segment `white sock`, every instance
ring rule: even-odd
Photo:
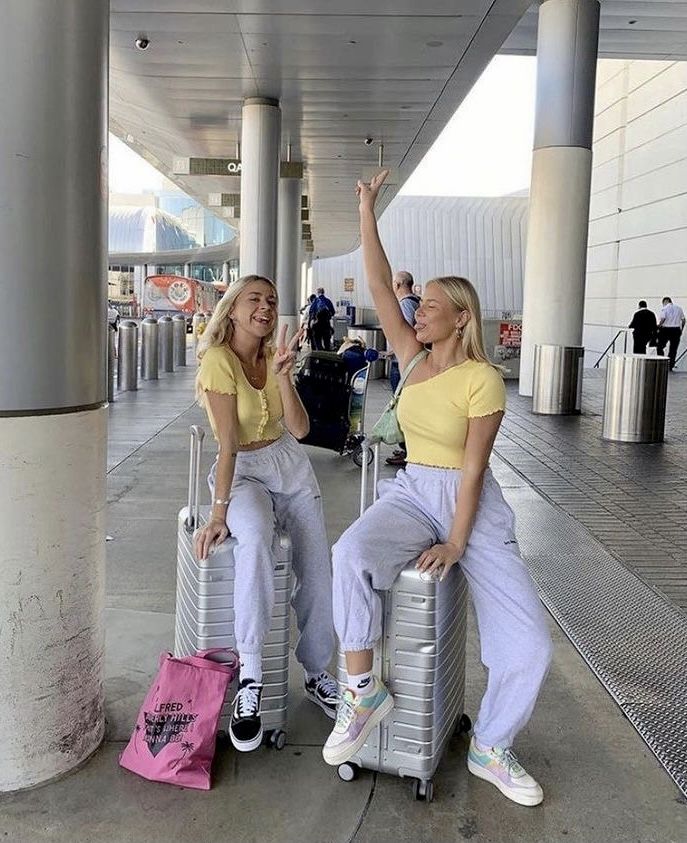
[[[375,685],[372,671],[368,671],[360,674],[348,674],[348,687],[354,691],[357,695],[362,696],[370,694],[374,691]]]
[[[251,679],[258,683],[262,683],[262,657],[260,653],[240,653],[240,665],[239,682],[243,682],[246,679]]]

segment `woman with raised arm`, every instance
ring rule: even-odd
[[[378,234],[374,205],[387,173],[382,172],[368,184],[358,183],[362,248],[367,279],[385,335],[398,356],[401,371],[412,367],[398,405],[398,418],[407,442],[408,469],[380,485],[380,498],[341,537],[333,549],[335,628],[346,658],[348,683],[339,706],[336,724],[322,751],[326,762],[337,766],[355,756],[371,731],[394,707],[392,695],[372,672],[373,648],[382,635],[381,601],[376,591],[390,588],[404,567],[414,559],[419,570],[443,578],[452,566],[459,563],[467,579],[477,617],[483,662],[488,672],[488,681],[468,751],[468,770],[495,785],[505,796],[522,805],[537,805],[544,799],[541,787],[519,764],[511,748],[516,736],[529,719],[551,660],[552,647],[545,613],[518,548],[514,530],[514,516],[489,468],[490,453],[505,410],[505,387],[499,371],[489,362],[483,347],[479,299],[471,283],[460,277],[443,277],[427,282],[414,329],[405,321],[392,287],[392,274]]]
[[[308,434],[309,419],[291,380],[299,331],[287,345],[286,326],[281,330],[276,350],[271,346],[277,323],[277,290],[272,280],[251,274],[230,285],[212,315],[198,348],[200,363],[196,381],[197,400],[205,407],[219,450],[208,480],[213,498],[210,521],[195,536],[195,552],[201,561],[230,534],[236,538],[234,596],[235,634],[240,663],[239,687],[231,712],[230,739],[237,750],[250,751],[261,745],[262,644],[270,627],[274,598],[274,566],[272,552],[275,524],[286,530],[291,540],[293,569],[296,581],[292,599],[300,634],[295,653],[305,671],[305,694],[333,719],[338,698],[336,681],[327,671],[334,649],[331,598],[331,564],[319,486],[304,448],[296,440]]]

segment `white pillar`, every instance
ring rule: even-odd
[[[184,276],[187,277],[191,277],[192,265],[189,263],[185,263],[183,268]]]
[[[281,177],[279,181],[278,204],[278,238],[276,279],[279,293],[279,316],[280,324],[287,323],[291,333],[299,324],[299,303],[300,283],[299,274],[301,215],[301,177]],[[293,162],[289,162],[289,168],[297,169]]]
[[[0,791],[12,791],[41,783],[74,768],[98,748],[104,733],[103,692],[106,433],[107,153],[107,80],[109,0],[5,0],[0,35],[0,96],[7,119],[0,121],[0,196],[4,197],[0,225],[0,253],[3,257],[3,305],[0,309],[0,355],[7,377],[0,377],[0,708],[4,725],[0,732]]]
[[[245,99],[242,112],[240,253],[240,275],[258,274],[274,280],[276,273],[277,221],[277,210],[281,116],[278,101],[269,98],[256,97]]]
[[[595,0],[547,0],[540,6],[537,52],[537,96],[534,147],[530,195],[523,310],[523,337],[520,368],[519,394],[532,396],[534,349],[536,344],[582,345],[592,153],[591,154],[600,3]]]
[[[222,283],[229,286],[230,280],[230,270],[228,261],[224,261],[222,265]]]

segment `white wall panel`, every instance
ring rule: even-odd
[[[647,143],[635,148],[626,148],[624,173],[627,179],[631,179],[640,175],[651,173],[660,167],[675,162],[684,162],[687,149],[687,120],[686,123],[676,127],[672,131],[651,139]]]
[[[522,306],[522,284],[526,233],[527,197],[483,198],[423,197],[403,196],[395,199],[380,219],[380,233],[393,269],[410,271],[419,285],[439,275],[464,275],[476,285],[484,311],[519,311]],[[332,300],[349,299],[358,306],[373,306],[365,286],[360,249],[347,255],[313,261],[314,286],[323,286]],[[353,276],[355,287],[353,295],[344,292],[344,280]]]
[[[679,229],[685,232],[687,228],[687,191],[680,195],[649,203],[623,213],[619,216],[618,235],[620,239],[632,238],[648,234],[654,234]]]
[[[674,97],[679,95],[687,89],[687,62],[675,62],[668,65],[663,72],[655,76],[630,94],[627,99],[627,120],[631,121],[654,110],[658,103],[666,103]]]
[[[649,307],[657,313],[663,295],[669,295],[683,306],[687,306],[687,62],[627,61],[614,64],[600,73],[595,137],[599,138],[593,149],[595,166],[592,184],[584,342],[588,352],[585,365],[592,365],[620,327],[628,323],[640,299],[647,300]],[[616,136],[620,144],[616,158],[608,159],[614,147],[609,136],[604,136],[611,115],[622,115]],[[624,87],[627,92],[624,102],[612,103],[611,93]],[[615,238],[618,242],[601,245],[606,238]]]
[[[647,60],[645,61],[624,61],[619,63],[624,66],[628,79],[628,91],[631,92],[643,85],[649,80],[665,72],[671,63],[664,61],[655,61]]]
[[[687,172],[686,159],[655,169],[650,173],[637,178],[626,181],[623,188],[622,203],[624,211],[641,210],[642,207],[687,193]],[[676,228],[675,220],[666,219],[665,228]]]

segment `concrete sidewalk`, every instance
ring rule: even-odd
[[[176,514],[186,498],[189,424],[204,420],[192,403],[192,371],[183,371],[116,404],[111,410],[113,435],[109,495],[107,598],[107,741],[85,767],[57,782],[31,791],[1,798],[0,805],[0,838],[17,843],[56,841],[60,843],[147,843],[236,841],[240,843],[364,843],[421,843],[469,840],[488,843],[503,841],[605,843],[683,843],[687,838],[687,806],[678,791],[581,658],[552,622],[556,651],[553,667],[533,719],[516,745],[524,764],[541,780],[547,796],[544,805],[535,809],[520,808],[465,771],[465,738],[455,738],[435,777],[436,801],[431,804],[413,802],[408,782],[368,773],[345,785],[321,759],[320,749],[332,723],[302,696],[300,668],[292,662],[288,745],[282,753],[266,749],[242,756],[225,747],[218,751],[213,791],[202,793],[148,783],[119,769],[116,762],[155,670],[159,652],[173,646],[176,537]],[[308,449],[323,490],[330,539],[334,541],[357,513],[359,473],[351,461],[324,450]],[[475,630],[470,625],[466,711],[474,717],[484,682]],[[522,477],[495,458],[493,467],[516,511],[532,490]],[[368,410],[372,418],[389,395],[385,383],[372,383]],[[212,460],[210,441],[204,457],[206,468]]]

